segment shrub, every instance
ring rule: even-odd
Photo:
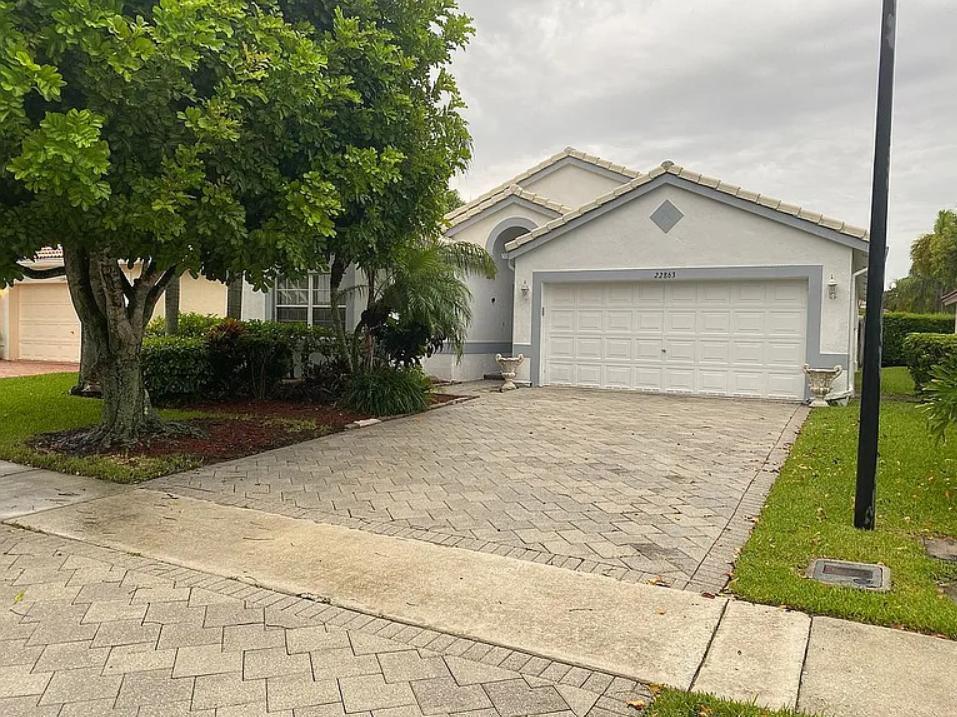
[[[925,386],[924,393],[928,399],[928,403],[922,407],[927,413],[931,431],[939,440],[943,440],[950,425],[957,423],[957,352],[941,365],[933,369],[931,381]]]
[[[882,366],[898,366],[907,365],[907,359],[904,349],[904,341],[909,334],[920,333],[954,334],[955,326],[954,316],[946,314],[917,314],[898,312],[886,312],[883,319],[883,333]]]
[[[903,348],[907,366],[914,380],[916,390],[918,394],[922,393],[926,385],[933,379],[933,369],[957,357],[957,335],[951,334],[923,333],[915,333],[906,337]]]
[[[418,368],[395,368],[388,366],[378,366],[356,373],[349,377],[345,392],[344,402],[348,408],[358,412],[378,416],[387,416],[421,412],[428,408],[431,385],[427,376]]]
[[[170,337],[148,337],[144,342],[141,356],[145,383],[153,400],[164,400],[202,395],[208,387],[212,377],[212,371],[206,342],[202,338],[174,336]]]
[[[178,322],[178,329],[177,336],[200,337],[206,336],[210,329],[223,321],[221,317],[190,312],[180,314]],[[146,336],[165,336],[165,320],[163,316],[158,316],[149,322],[146,332]]]

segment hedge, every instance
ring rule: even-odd
[[[957,359],[957,335],[952,334],[926,333],[913,333],[904,340],[904,351],[906,358],[906,364],[914,380],[917,392],[922,393],[925,386],[931,381],[934,368],[942,365],[952,359]]]
[[[208,346],[204,339],[186,336],[165,336],[145,338],[141,355],[145,383],[153,400],[167,400],[201,395],[208,387],[212,379],[212,370]]]
[[[907,336],[914,333],[947,334],[953,335],[955,330],[955,319],[953,315],[943,314],[916,314],[900,312],[886,312],[883,318],[883,345],[882,362],[883,366],[899,366],[908,365],[904,349],[904,342]]]

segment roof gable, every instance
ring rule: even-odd
[[[449,226],[454,226],[463,214],[474,216],[474,210],[479,205],[483,205],[513,186],[521,187],[522,183],[530,182],[558,169],[566,163],[573,163],[585,169],[608,176],[619,178],[623,184],[640,176],[639,172],[566,146],[565,149],[531,168],[521,173],[447,214],[445,219]]]
[[[664,162],[661,166],[625,184],[587,204],[563,215],[506,245],[506,250],[516,256],[535,249],[541,244],[655,189],[666,184],[670,184],[782,223],[786,223],[810,234],[834,241],[864,252],[868,251],[867,230],[782,201],[686,169],[670,162]]]
[[[448,220],[445,231],[446,236],[461,232],[470,222],[489,210],[501,208],[507,201],[523,203],[536,209],[543,210],[548,215],[556,217],[569,213],[572,208],[546,198],[542,196],[526,190],[517,185],[510,185],[479,203],[475,204],[467,211],[457,214],[453,220]]]

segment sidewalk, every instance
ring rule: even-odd
[[[654,682],[772,706],[795,706],[805,711],[843,717],[891,715],[936,716],[951,713],[957,705],[951,677],[957,673],[957,642],[718,598],[711,599],[680,591],[626,583],[507,558],[379,535],[174,496],[147,489],[135,489],[88,502],[13,519],[9,523],[219,575],[233,577],[291,595],[311,595],[350,610],[444,632],[647,683]]]

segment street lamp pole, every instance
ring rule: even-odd
[[[880,411],[882,332],[882,306],[885,277],[891,134],[893,102],[897,0],[883,0],[876,134],[873,177],[865,325],[864,334],[863,379],[861,401],[854,522],[856,528],[871,530],[875,529],[876,495],[876,481]]]

